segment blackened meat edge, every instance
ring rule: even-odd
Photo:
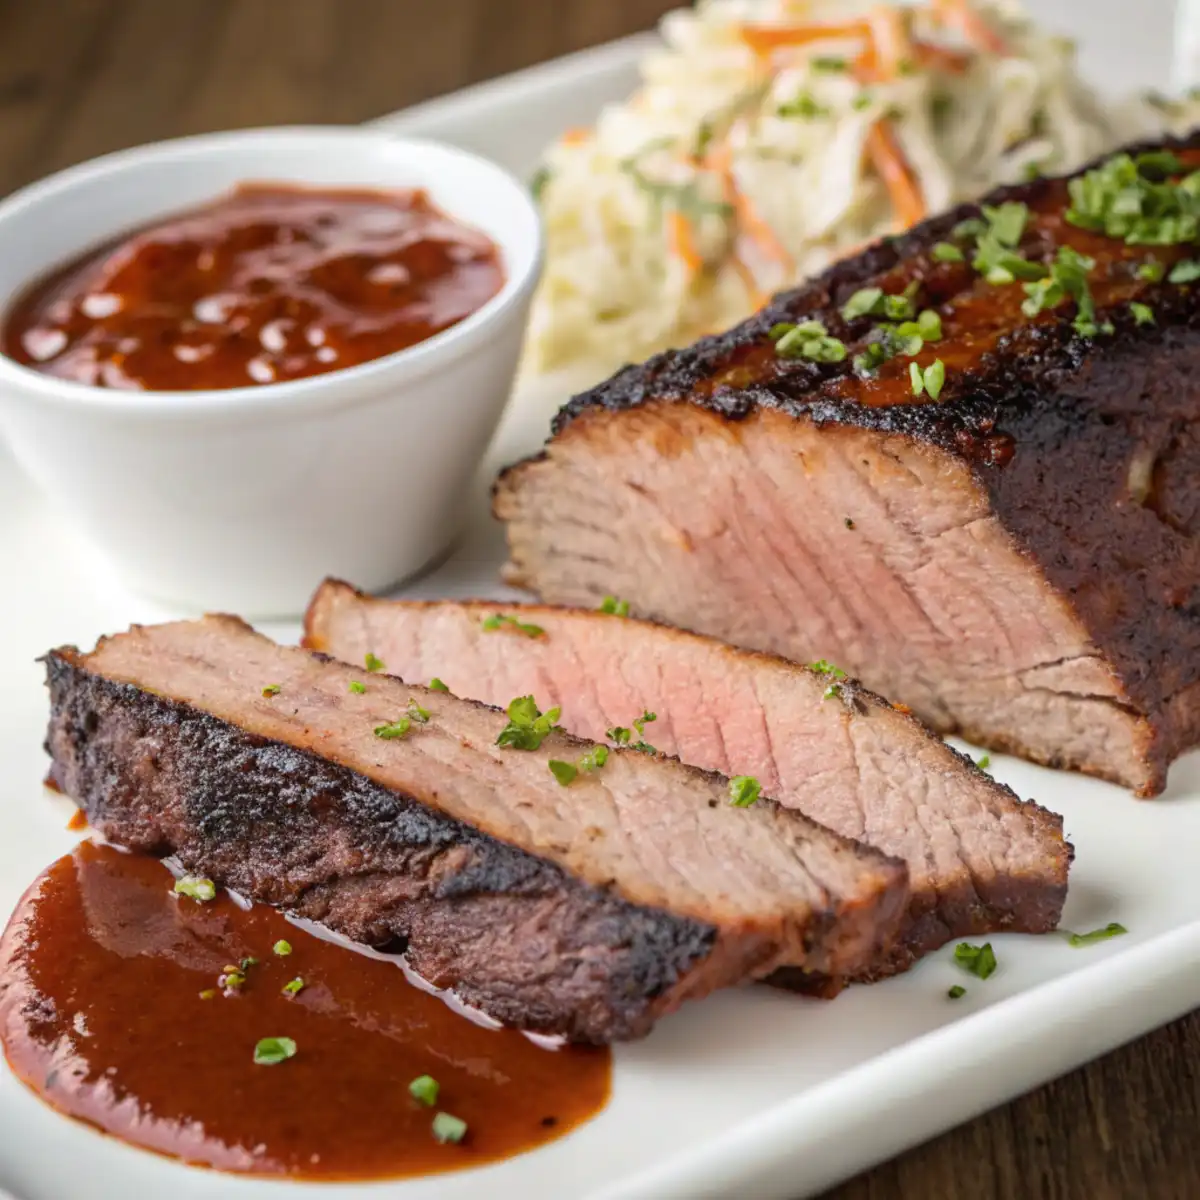
[[[1094,754],[1058,753],[1018,726],[977,725],[887,688],[864,663],[842,663],[896,701],[911,701],[924,719],[944,733],[960,733],[989,747],[1116,780],[1147,798],[1164,790],[1168,763],[1200,739],[1200,435],[1196,433],[1200,399],[1194,381],[1200,369],[1200,307],[1195,286],[1147,282],[1137,296],[1153,308],[1154,324],[1143,324],[1125,302],[1099,314],[1115,325],[1114,335],[1089,340],[1073,331],[1069,304],[1058,318],[1011,330],[970,370],[948,376],[941,403],[918,402],[872,406],[838,396],[850,364],[791,363],[786,374],[740,382],[730,367],[763,341],[773,324],[817,317],[837,336],[849,336],[838,310],[856,290],[907,270],[926,271],[934,244],[950,239],[957,223],[980,216],[981,205],[967,204],[923,222],[905,234],[878,242],[796,289],[778,295],[760,312],[734,329],[623,369],[608,381],[575,397],[557,414],[547,451],[503,472],[494,491],[496,515],[510,522],[520,513],[523,476],[552,457],[554,441],[575,425],[639,409],[685,405],[731,423],[776,414],[824,431],[841,428],[902,439],[966,468],[1006,533],[1091,640],[1096,658],[1112,676],[1111,690],[1087,698],[1111,706],[1128,727],[1132,752],[1118,762],[1100,749]],[[569,595],[540,586],[541,564],[516,543],[510,523],[510,582],[531,588],[550,601],[586,602],[595,588]],[[1062,179],[1044,179],[994,191],[981,204],[1044,203]],[[1185,137],[1129,147],[1127,151],[1200,151],[1200,130]],[[688,623],[686,615],[647,609],[631,595],[635,611],[722,637],[728,630]]]
[[[52,712],[47,741],[53,782],[80,805],[95,828],[124,847],[159,856],[177,854],[187,869],[369,945],[405,950],[416,972],[506,1024],[592,1043],[637,1038],[696,989],[706,991],[708,965],[731,952],[712,924],[631,903],[574,879],[556,865],[509,845],[310,753],[247,733],[198,709],[92,674],[55,651],[46,660]],[[375,871],[340,880],[329,865],[348,849],[374,861]],[[732,952],[754,955],[753,938]]]

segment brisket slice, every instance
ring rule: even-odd
[[[54,782],[76,801],[103,835],[138,852],[178,856],[186,869],[371,945],[405,946],[414,970],[506,1023],[593,1043],[637,1037],[683,1001],[793,963],[837,975],[858,969],[892,941],[908,895],[904,865],[844,839],[769,800],[742,810],[729,805],[728,780],[666,758],[614,750],[603,768],[563,788],[547,768],[548,759],[578,760],[592,745],[559,732],[529,751],[495,745],[508,718],[494,709],[270,642],[233,617],[140,628],[102,641],[90,655],[66,647],[47,656],[52,713],[47,741]],[[411,696],[432,715],[400,739],[382,739],[372,731],[405,715]]]
[[[305,644],[353,663],[374,652],[394,672],[410,679],[441,678],[455,693],[490,703],[531,690],[562,709],[562,722],[574,733],[597,740],[649,709],[658,719],[645,726],[645,738],[661,751],[701,767],[757,777],[770,795],[845,835],[872,845],[907,862],[913,895],[896,948],[868,965],[864,978],[891,974],[954,938],[1003,930],[1042,932],[1055,928],[1064,902],[1072,853],[1058,816],[1017,797],[906,715],[848,680],[837,683],[828,675],[671,628],[579,609],[448,602],[419,603],[372,600],[345,584],[328,580],[313,597],[305,622]],[[486,631],[481,622],[498,611],[543,628],[542,637]]]
[[[827,657],[944,732],[957,732],[988,746],[1118,781],[1146,797],[1162,791],[1169,761],[1200,739],[1200,339],[1199,285],[1148,281],[1140,272],[1152,260],[1164,273],[1196,247],[1129,245],[1065,222],[1066,181],[1046,179],[989,195],[986,203],[1022,202],[1032,210],[1020,247],[1029,259],[1048,263],[1064,243],[1097,260],[1089,287],[1110,333],[1090,338],[1076,331],[1073,300],[1027,318],[1020,284],[992,285],[972,269],[970,239],[955,226],[982,211],[967,205],[845,260],[731,331],[625,370],[563,408],[543,453],[504,472],[494,490],[495,511],[507,524],[511,580],[554,602],[593,607],[609,592],[630,600],[635,613],[801,661]],[[914,285],[916,307],[938,311],[946,335],[913,359],[897,356],[866,377],[852,365],[879,318],[842,319],[841,305],[864,286],[897,294]],[[819,318],[850,350],[842,364],[779,358],[768,334],[773,324]],[[940,403],[912,396],[909,365],[929,366],[936,355],[947,367]],[[1173,145],[1190,171],[1200,165],[1200,135]],[[946,262],[935,246],[957,238],[967,262]],[[1129,301],[1150,305],[1155,322],[1145,324]]]

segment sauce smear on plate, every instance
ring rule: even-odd
[[[230,1171],[318,1180],[390,1178],[462,1169],[516,1154],[561,1136],[599,1111],[610,1092],[610,1054],[600,1049],[545,1049],[519,1033],[477,1025],[437,996],[411,985],[393,962],[368,957],[308,934],[265,906],[244,911],[222,892],[206,902],[175,893],[173,876],[160,862],[85,841],[41,875],[14,913],[0,950],[0,1031],[9,1063],[19,1078],[56,1108],[131,1143],[190,1162]],[[466,1126],[461,1142],[437,1140],[460,1131]]]
[[[321,190],[250,183],[202,209],[175,216],[83,257],[26,290],[11,310],[3,332],[3,353],[39,372],[99,387],[169,391],[236,388],[293,380],[359,364],[408,348],[465,319],[499,291],[504,280],[498,249],[487,237],[439,212],[422,191]]]

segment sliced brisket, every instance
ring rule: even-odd
[[[140,852],[177,855],[187,869],[372,945],[404,945],[417,972],[507,1023],[593,1042],[637,1037],[680,1002],[789,964],[840,974],[858,969],[892,941],[908,896],[904,865],[839,837],[771,801],[734,809],[725,778],[630,750],[612,752],[604,766],[564,788],[546,766],[551,759],[576,761],[593,746],[557,731],[529,751],[495,744],[508,719],[497,710],[270,642],[233,617],[209,617],[201,621],[140,628],[102,641],[90,655],[68,647],[49,654],[51,776],[106,837]],[[412,698],[432,715],[399,738],[375,733],[406,715]]]
[[[1072,848],[1063,841],[1060,817],[1024,802],[926,730],[920,723],[848,681],[667,627],[577,609],[448,602],[410,603],[373,600],[330,580],[315,595],[306,618],[306,644],[354,663],[373,652],[401,677],[425,681],[437,676],[456,693],[489,703],[531,690],[562,709],[562,722],[574,733],[597,740],[649,710],[658,718],[645,726],[644,737],[661,751],[703,768],[758,777],[767,793],[849,837],[872,845],[907,862],[913,894],[898,946],[864,972],[874,978],[900,969],[950,939],[1005,929],[1039,933],[1056,927],[1065,896]],[[483,623],[498,612],[545,630],[539,638],[523,636],[509,625],[490,632]]]
[[[1193,432],[1200,414],[1200,284],[1170,281],[1172,266],[1195,253],[1195,245],[1134,245],[1067,222],[1067,182],[1051,178],[995,193],[986,202],[1029,205],[1020,251],[1031,262],[1049,264],[1064,244],[1096,261],[1088,276],[1099,333],[1079,328],[1077,303],[1069,298],[1028,317],[1021,283],[995,284],[972,269],[973,234],[959,223],[981,217],[981,207],[967,205],[841,263],[730,332],[628,369],[566,406],[542,455],[507,470],[495,487],[495,511],[508,525],[511,578],[551,601],[593,607],[607,592],[626,597],[636,613],[802,661],[828,657],[944,732],[959,732],[986,745],[1122,782],[1146,797],[1162,790],[1169,761],[1200,738],[1200,444]],[[909,359],[900,353],[869,374],[854,365],[881,319],[841,315],[847,298],[869,286],[939,312],[945,336]],[[818,318],[850,351],[838,364],[779,357],[769,334],[775,324]],[[929,367],[936,356],[947,370],[939,402],[913,395],[910,366]],[[1200,136],[1174,145],[1187,172],[1200,166]]]

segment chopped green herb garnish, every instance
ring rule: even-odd
[[[297,1045],[293,1039],[285,1037],[268,1037],[259,1040],[254,1049],[253,1060],[256,1065],[275,1065],[293,1057],[297,1051]]]
[[[903,295],[888,295],[878,287],[871,287],[860,289],[851,296],[842,307],[841,312],[843,319],[849,321],[862,316],[872,315],[885,317],[890,320],[901,321],[912,319],[915,311],[912,298],[916,289],[910,285]]]
[[[584,754],[580,760],[580,768],[585,771],[591,771],[600,769],[606,764],[609,754],[608,747],[601,745],[597,745],[590,751]]]
[[[428,1107],[433,1107],[436,1103],[440,1089],[439,1083],[432,1077],[428,1075],[423,1075],[411,1080],[408,1089],[411,1096],[420,1103]]]
[[[934,401],[939,401],[944,385],[946,372],[944,364],[941,359],[935,359],[933,363],[924,369],[923,376],[923,381],[926,394]]]
[[[1073,933],[1069,935],[1069,944],[1074,947],[1082,947],[1110,939],[1110,938],[1127,934],[1127,930],[1123,925],[1113,922],[1100,929],[1094,930],[1083,934]]]
[[[1116,154],[1097,167],[1068,182],[1071,203],[1065,218],[1072,224],[1131,244],[1164,245],[1186,244],[1195,241],[1200,230],[1200,172],[1193,172],[1181,180],[1167,178],[1182,170],[1182,164],[1169,152],[1152,152],[1134,159],[1127,153]]]
[[[383,671],[386,665],[377,657],[372,653],[368,652],[365,657],[365,665],[367,670],[373,673]]]
[[[982,218],[973,217],[965,219],[954,226],[951,232],[953,237],[960,240],[974,239],[987,232],[988,225]]]
[[[374,733],[376,737],[387,740],[401,739],[407,735],[411,728],[411,722],[409,718],[403,717],[396,721],[374,727]]]
[[[849,66],[848,62],[844,57],[828,56],[817,56],[809,60],[809,65],[815,72],[830,73],[839,73],[847,71]]]
[[[970,225],[976,239],[976,249],[972,262],[973,267],[990,283],[998,285],[1010,284],[1019,279],[1031,281],[1044,277],[1048,272],[1042,264],[1028,261],[1018,250],[1028,220],[1029,212],[1027,205],[1017,202],[1007,202],[996,207],[982,206],[983,220]],[[969,223],[963,222],[956,230],[964,228]]]
[[[562,786],[569,786],[578,776],[580,772],[591,772],[603,768],[609,758],[609,749],[602,745],[597,745],[580,758],[577,765],[559,760],[552,760],[547,764],[551,772]]]
[[[409,719],[416,723],[423,724],[428,723],[431,715],[430,711],[419,704],[415,698],[410,697],[408,703],[408,714]]]
[[[265,697],[272,697],[278,695],[281,691],[281,685],[277,684],[271,684],[263,687],[262,690],[262,695]]]
[[[854,111],[860,112],[870,108],[874,101],[872,94],[867,91],[862,91],[857,94],[852,101],[851,106]]]
[[[609,595],[604,597],[599,610],[603,613],[623,617],[629,617],[630,605],[628,601],[619,599],[614,596]]]
[[[850,321],[862,316],[882,314],[882,305],[884,294],[880,287],[868,287],[857,291],[842,305],[841,314],[844,320]]]
[[[1151,326],[1157,324],[1154,313],[1150,306],[1140,302],[1130,302],[1129,308],[1137,326]]]
[[[449,693],[450,689],[439,677],[433,677],[428,684],[428,690],[438,692]]]
[[[223,969],[217,980],[219,986],[226,990],[235,992],[244,986],[246,982],[246,975],[241,968],[233,964],[227,964]]]
[[[281,993],[290,997],[297,994],[306,986],[304,980],[300,977],[295,977],[281,988]]]
[[[251,967],[259,964],[259,959],[252,956],[248,956],[241,959],[240,964],[241,971],[246,971]]]
[[[828,335],[825,326],[819,321],[811,320],[801,324],[789,326],[774,338],[776,353],[779,357],[789,359],[805,359],[817,362],[833,363],[843,361],[847,353],[843,342]],[[771,334],[775,335],[781,327],[777,325],[772,328]]]
[[[187,896],[199,902],[205,902],[213,900],[216,894],[216,889],[213,881],[208,878],[186,875],[174,881],[174,893]]]
[[[1026,181],[1031,182],[1041,178],[1045,171],[1045,164],[1038,162],[1028,162],[1023,169],[1023,176]]]
[[[579,769],[575,765],[561,760],[549,760],[548,767],[550,771],[561,786],[567,787],[578,777]]]
[[[1072,327],[1084,337],[1095,337],[1099,332],[1112,332],[1111,323],[1097,323],[1095,305],[1091,294],[1088,277],[1095,266],[1095,260],[1081,254],[1071,246],[1060,246],[1045,278],[1025,286],[1027,297],[1021,307],[1026,316],[1034,317],[1043,310],[1056,307],[1068,297],[1076,303],[1077,311]]]
[[[743,775],[739,775],[729,780],[729,788],[730,804],[735,807],[747,808],[755,804],[761,794],[761,785],[755,777]]]
[[[290,943],[286,940],[280,939],[273,946],[273,953],[279,956],[287,956],[291,954],[293,949]]]
[[[954,985],[949,989],[947,994],[950,999],[957,999],[966,994],[966,988],[960,985]]]
[[[823,692],[823,700],[828,700],[840,696],[842,691],[841,685],[837,683],[830,683]]]
[[[929,342],[941,340],[943,336],[943,329],[940,315],[934,310],[926,309],[919,314],[916,323],[917,331],[925,342]]]
[[[988,225],[988,235],[995,238],[1000,244],[1009,248],[1015,248],[1019,245],[1028,221],[1029,211],[1027,204],[1017,202],[1007,202],[995,207],[984,205],[981,210]]]
[[[1027,297],[1022,304],[1022,312],[1028,317],[1033,318],[1046,309],[1053,309],[1065,299],[1066,293],[1057,279],[1050,275],[1037,281],[1023,284]]]
[[[348,686],[349,692],[355,694],[365,694],[367,690],[366,686],[361,681],[351,681]]]
[[[991,764],[989,755],[985,753],[977,760],[976,764],[979,769],[983,771],[989,770]]]
[[[1149,260],[1138,268],[1137,275],[1139,279],[1154,283],[1161,282],[1165,276],[1166,270],[1162,262],[1155,260]]]
[[[924,385],[922,369],[916,362],[911,362],[909,370],[912,394],[916,396],[922,395],[924,390]]]
[[[496,631],[507,628],[531,638],[538,638],[544,635],[544,629],[536,624],[524,623],[509,615],[501,614],[495,614],[482,621],[481,626],[484,631]]]
[[[950,242],[943,241],[935,244],[932,249],[931,254],[935,261],[943,263],[961,263],[965,261],[965,257],[961,249]]]
[[[500,746],[510,746],[516,749],[532,751],[539,748],[546,736],[558,728],[556,724],[562,709],[556,706],[544,714],[537,708],[534,696],[515,697],[508,706],[509,723],[499,734],[496,744]]]
[[[1176,264],[1167,276],[1168,282],[1175,284],[1188,283],[1200,278],[1200,260],[1192,259],[1184,259]]]
[[[814,119],[820,117],[829,115],[830,110],[827,106],[820,104],[810,92],[802,92],[792,99],[781,104],[777,109],[777,115],[784,118]]]
[[[439,1143],[458,1143],[462,1141],[468,1131],[466,1122],[447,1113],[440,1112],[435,1115],[432,1125],[433,1136]]]
[[[216,990],[209,988],[210,989],[205,989],[199,992],[199,998],[206,1000],[212,999],[216,997]]]
[[[978,947],[962,941],[956,947],[954,953],[955,961],[966,970],[982,979],[987,979],[995,971],[997,964],[990,942]]]
[[[830,676],[837,680],[843,680],[847,678],[846,672],[824,659],[821,659],[809,664],[809,669],[821,674]]]

